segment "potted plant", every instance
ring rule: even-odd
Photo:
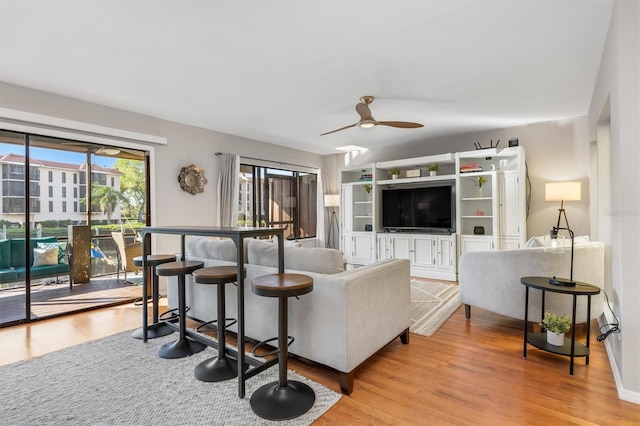
[[[372,189],[372,184],[365,184],[363,187],[367,193],[368,194],[370,194]]]
[[[398,168],[391,168],[389,171],[392,177],[392,179],[398,179],[400,174],[400,169]]]
[[[489,182],[488,181],[487,177],[483,176],[478,176],[474,181],[474,183],[477,187],[477,194],[478,198],[483,196],[483,191],[482,187],[485,183]]]
[[[571,329],[571,323],[569,317],[565,315],[556,315],[546,310],[541,325],[547,330],[547,342],[552,345],[557,346],[564,346],[564,334]]]
[[[437,163],[433,163],[428,166],[429,173],[430,171],[430,176],[436,176],[439,169],[439,165]]]

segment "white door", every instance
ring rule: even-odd
[[[436,266],[438,269],[447,270],[454,270],[455,254],[455,248],[453,243],[454,237],[446,236],[438,236],[436,240],[437,249]]]
[[[461,238],[461,254],[466,252],[481,251],[489,251],[493,250],[492,237],[490,236],[486,236],[482,237],[478,236],[472,236],[463,235]]]
[[[411,257],[412,246],[411,241],[411,237],[407,235],[397,235],[392,237],[391,238],[391,249],[392,257],[396,259],[406,259],[411,260],[412,256]]]
[[[518,177],[516,173],[505,173],[499,181],[500,185],[499,191],[500,195],[499,202],[499,227],[501,236],[508,236],[517,237],[519,234],[519,220],[520,216],[519,205],[519,190]]]
[[[353,231],[353,186],[346,184],[342,185],[341,200],[341,204],[340,208],[342,213],[341,215],[342,219],[342,231]]]
[[[412,238],[413,252],[413,257],[412,261],[415,266],[434,268],[436,264],[436,239],[432,236],[415,236]]]
[[[374,245],[373,243],[374,239],[373,235],[369,235],[357,234],[353,233],[352,236],[352,241],[353,259],[357,261],[368,262],[372,262],[374,259]]]
[[[383,260],[388,259],[392,257],[390,245],[390,240],[389,236],[385,235],[379,235],[377,239],[377,248],[378,260]]]

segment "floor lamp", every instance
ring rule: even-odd
[[[555,183],[545,183],[545,201],[561,201],[557,222],[556,226],[552,227],[548,237],[548,244],[545,244],[545,251],[563,251],[564,247],[564,238],[558,235],[560,230],[565,230],[569,233],[571,240],[570,275],[568,280],[554,277],[549,280],[551,284],[563,286],[574,286],[575,282],[573,278],[574,250],[574,232],[570,229],[564,206],[564,201],[581,201],[581,182],[557,182]],[[562,217],[564,217],[565,227],[560,226]]]
[[[338,224],[335,211],[335,207],[339,207],[340,203],[340,198],[339,194],[325,194],[324,197],[324,206],[330,209],[331,212],[329,226],[325,247],[328,248],[333,246],[333,237],[334,239],[333,231],[335,226],[335,234],[337,235],[339,231],[338,228]]]

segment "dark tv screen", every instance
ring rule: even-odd
[[[416,188],[388,189],[382,191],[382,201],[383,207],[382,220],[384,229],[431,229],[441,231],[455,232],[455,210],[453,202],[453,187],[449,185]]]

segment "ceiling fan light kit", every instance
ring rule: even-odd
[[[358,104],[356,104],[355,108],[361,119],[356,123],[331,131],[321,134],[321,136],[333,133],[353,127],[371,128],[377,125],[382,125],[399,128],[416,128],[423,127],[423,124],[411,122],[399,121],[378,121],[374,119],[368,105],[373,102],[374,98],[373,96],[362,96]]]

